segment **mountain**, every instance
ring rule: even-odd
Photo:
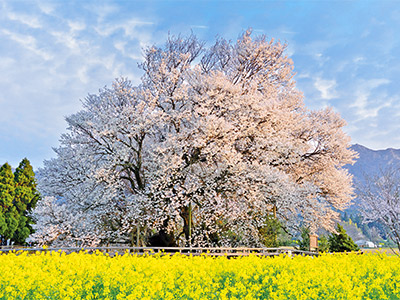
[[[351,145],[351,149],[357,152],[359,156],[354,165],[347,165],[345,166],[348,170],[353,176],[353,181],[356,189],[366,181],[366,177],[372,177],[379,174],[381,170],[385,170],[389,167],[400,168],[400,149],[396,149],[390,148],[383,150],[373,150],[359,144]],[[358,209],[356,207],[359,201],[357,198],[353,200],[355,205],[354,205],[347,210],[353,211]]]
[[[359,157],[354,165],[349,165],[345,166],[354,177],[354,182],[365,182],[365,176],[370,177],[379,174],[380,171],[385,169],[390,166],[396,167],[400,167],[400,149],[389,148],[385,150],[373,150],[359,144],[355,144],[350,148],[359,154]]]

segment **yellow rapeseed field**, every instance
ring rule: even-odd
[[[0,255],[0,299],[178,299],[358,299],[400,299],[400,258],[383,254],[341,254],[335,255],[325,254],[315,258],[298,256],[291,258],[287,256],[264,258],[253,256],[230,259],[223,257],[214,258],[203,256],[197,257],[175,256],[139,256],[126,254],[113,257],[99,253],[89,254],[83,252],[66,255],[60,252],[53,252],[30,254],[14,252]]]

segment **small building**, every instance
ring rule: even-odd
[[[373,242],[365,240],[359,240],[355,242],[356,245],[361,248],[375,248],[378,246],[373,243]]]

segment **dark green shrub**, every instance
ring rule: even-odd
[[[359,248],[354,242],[347,234],[343,227],[339,224],[337,224],[337,230],[336,228],[337,233],[333,233],[330,235],[328,240],[330,253],[331,252],[338,252],[353,251],[357,251],[360,249]]]

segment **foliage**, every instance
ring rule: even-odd
[[[293,235],[286,231],[284,227],[281,227],[280,231],[278,233],[277,242],[278,246],[292,246],[296,243],[295,242],[293,239]]]
[[[327,237],[323,235],[324,236],[320,236],[318,242],[318,251],[321,252],[329,252],[329,241]]]
[[[128,254],[111,258],[100,253],[93,254],[77,253],[69,254],[53,252],[34,255],[15,253],[0,256],[0,299],[161,299],[305,299],[350,299],[354,300],[369,299],[397,299],[400,292],[400,260],[396,257],[383,254],[367,254],[363,255],[349,254],[326,254],[315,258],[300,256],[291,258],[284,256],[269,258],[261,258],[256,256],[242,257],[236,259],[203,257],[167,256],[137,256]]]
[[[276,247],[280,246],[278,238],[278,236],[281,232],[282,225],[281,224],[278,219],[277,219],[272,216],[268,216],[264,226],[259,228],[260,240],[263,245],[267,247]]]
[[[336,233],[331,233],[328,240],[329,246],[329,250],[332,252],[358,251],[360,249],[359,248],[354,242],[347,234],[343,227],[339,224],[337,224]]]
[[[13,202],[15,191],[14,176],[11,167],[7,162],[0,167],[0,218],[0,234],[2,239],[1,244],[3,244],[12,237],[15,231],[18,224],[18,219]]]
[[[306,227],[302,227],[300,233],[300,238],[297,242],[299,250],[308,251],[310,250],[310,228]]]
[[[29,214],[36,205],[39,198],[39,195],[36,189],[35,175],[28,159],[24,158],[21,162],[13,174],[10,164],[6,163],[0,168],[0,234],[3,244],[9,239],[18,244],[24,244],[26,239],[33,231],[31,225],[33,222]]]
[[[344,224],[348,224],[353,223],[357,229],[361,230],[361,232],[364,237],[359,237],[355,238],[358,234],[352,236],[353,240],[364,239],[370,240],[376,244],[383,244],[388,245],[388,242],[392,244],[391,246],[397,247],[397,244],[393,243],[390,238],[387,232],[387,228],[379,221],[368,221],[367,223],[361,213],[357,212],[358,213],[350,214],[344,214],[341,220],[345,222]],[[346,228],[346,231],[350,234]]]
[[[382,228],[390,239],[395,243],[400,251],[400,170],[389,168],[381,171],[381,173],[371,178],[366,178],[365,183],[362,187],[359,188],[359,196],[361,200],[361,209],[364,220],[367,223],[377,222],[384,226]]]
[[[26,239],[33,231],[31,225],[33,221],[30,215],[31,211],[36,207],[37,202],[39,199],[39,194],[36,188],[37,186],[33,169],[28,159],[24,158],[16,169],[14,173],[15,188],[14,205],[18,213],[19,217],[18,227],[15,232],[12,239],[18,244],[24,244]]]
[[[143,240],[162,242],[166,245],[262,245],[259,229],[267,228],[268,217],[272,212],[290,230],[297,230],[300,224],[306,224],[315,230],[319,226],[331,230],[338,215],[335,209],[343,209],[352,198],[351,177],[343,166],[354,161],[355,154],[349,147],[349,139],[341,129],[346,123],[329,108],[319,111],[305,109],[302,93],[296,90],[292,62],[284,53],[286,45],[261,36],[253,38],[247,30],[234,44],[221,38],[208,48],[193,35],[187,37],[169,36],[164,46],[154,46],[144,50],[144,60],[140,67],[144,72],[140,86],[135,86],[127,79],[117,79],[112,86],[86,98],[81,111],[68,117],[68,133],[61,136],[61,145],[56,150],[57,158],[45,162],[39,178],[40,192],[47,197],[35,212],[37,232],[32,236],[40,243],[67,244],[98,244],[116,240],[128,242],[138,227],[143,228]],[[65,205],[64,219],[59,219],[57,205]],[[57,217],[51,217],[52,211],[57,211]],[[153,237],[146,234],[157,231]]]

